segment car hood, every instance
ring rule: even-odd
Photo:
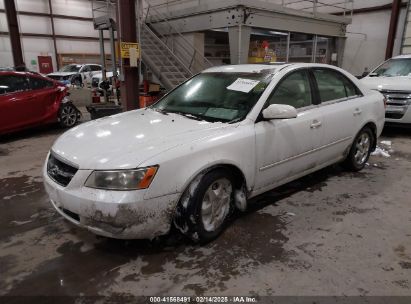
[[[407,76],[401,76],[399,77],[366,77],[360,80],[363,85],[370,89],[379,90],[390,90],[407,91],[411,91],[411,77]]]
[[[78,72],[54,72],[52,73],[46,75],[48,76],[68,76],[78,74]]]
[[[171,113],[167,115],[148,109],[141,109],[99,119],[72,128],[57,139],[52,148],[53,153],[75,164],[81,169],[125,169],[134,168],[143,162],[159,154],[172,148],[211,136],[226,126],[231,126],[224,123],[212,123],[190,119],[180,115]]]

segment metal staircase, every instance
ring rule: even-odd
[[[141,26],[141,46],[143,63],[150,68],[153,73],[164,86],[167,90],[171,89],[180,84],[192,76],[194,74],[186,66],[173,52],[144,22]]]
[[[191,43],[178,31],[174,28],[168,20],[166,15],[158,11],[149,4],[142,22],[140,30],[141,39],[142,59],[144,64],[148,66],[159,80],[167,89],[171,89],[180,84],[195,74],[213,65],[210,61],[203,56],[203,52],[200,51]],[[167,31],[162,33],[156,33],[150,23],[153,19],[162,21],[167,27]]]
[[[402,40],[400,54],[411,54],[411,0],[409,0],[407,6],[407,15],[406,15],[404,27]]]

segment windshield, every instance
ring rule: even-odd
[[[372,74],[377,74],[373,76],[384,76],[388,77],[401,76],[411,76],[411,58],[403,58],[399,59],[391,59],[382,64],[382,65],[375,70]]]
[[[78,72],[80,70],[81,66],[82,65],[77,65],[71,64],[73,65],[68,65],[63,67],[60,71],[63,72]]]
[[[209,121],[233,122],[243,120],[256,103],[261,95],[264,91],[271,80],[274,70],[271,69],[256,73],[235,73],[221,72],[203,73],[196,76],[191,79],[171,92],[150,108],[154,109],[164,113],[177,113],[190,118]]]

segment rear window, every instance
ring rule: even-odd
[[[29,90],[29,84],[27,80],[26,76],[21,75],[1,75],[0,78],[0,95],[16,92],[20,92]]]
[[[346,77],[342,74],[336,71],[328,69],[312,69],[317,83],[320,96],[321,102],[325,102],[335,100],[356,96],[360,95],[360,92],[356,86]]]

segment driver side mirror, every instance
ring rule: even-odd
[[[275,119],[287,119],[296,118],[298,113],[297,112],[296,108],[292,106],[283,104],[273,104],[264,109],[262,113],[264,119],[268,120]]]

